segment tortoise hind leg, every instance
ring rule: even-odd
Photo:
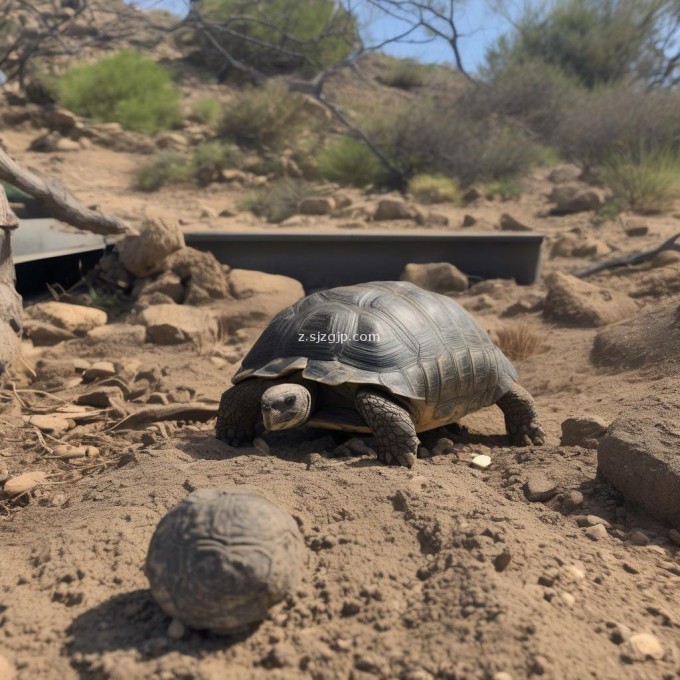
[[[252,442],[255,436],[255,428],[261,416],[261,399],[264,391],[272,385],[270,381],[258,379],[250,379],[235,385],[223,393],[218,410],[216,428],[216,437],[232,446]]]
[[[513,445],[519,446],[540,445],[544,443],[545,433],[539,421],[538,415],[534,401],[528,391],[515,382],[510,390],[496,402],[504,413],[506,429]]]
[[[384,394],[375,390],[363,389],[358,391],[355,399],[357,408],[372,431],[377,441],[377,453],[379,460],[388,464],[397,463],[410,468],[416,462],[419,443],[414,424],[408,411]]]

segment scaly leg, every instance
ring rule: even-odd
[[[356,400],[356,406],[373,433],[377,441],[377,454],[379,459],[388,464],[400,464],[410,468],[416,462],[419,443],[414,424],[408,411],[384,394],[378,391],[367,389],[357,391]]]
[[[496,403],[504,413],[506,428],[512,444],[517,446],[540,445],[544,443],[545,433],[541,425],[533,398],[521,385],[515,383],[511,389]]]
[[[224,392],[221,398],[217,416],[216,437],[230,445],[249,444],[255,438],[255,428],[261,416],[261,398],[264,391],[272,385],[272,381],[260,379],[249,379],[235,385]]]

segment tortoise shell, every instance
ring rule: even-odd
[[[205,629],[221,634],[229,634],[243,629],[265,617],[269,607],[280,601],[295,588],[301,578],[304,558],[304,543],[296,523],[292,516],[259,494],[239,489],[206,488],[195,491],[166,514],[157,526],[149,547],[145,568],[152,594],[161,608],[169,615],[196,629]]]
[[[232,380],[234,384],[250,378],[280,378],[300,370],[302,377],[330,387],[353,386],[375,386],[394,395],[410,410],[418,431],[449,423],[469,413],[494,403],[508,391],[518,377],[515,368],[470,314],[451,298],[425,290],[408,282],[388,281],[360,284],[321,291],[308,296],[277,314],[256,342]]]

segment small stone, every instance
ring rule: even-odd
[[[91,458],[98,457],[100,452],[98,447],[92,446],[87,446],[86,449],[86,457]]]
[[[584,443],[590,443],[590,440],[596,439],[604,434],[609,424],[602,418],[594,416],[569,417],[561,423],[562,434],[560,444],[562,446],[584,446]],[[585,448],[592,448],[588,446]]]
[[[678,546],[680,546],[680,531],[671,528],[668,532],[668,537],[672,543],[673,543]]]
[[[586,529],[585,534],[590,540],[595,541],[608,537],[608,533],[606,527],[602,524],[596,524]]]
[[[264,455],[270,455],[271,453],[270,448],[266,441],[260,437],[256,437],[253,441],[253,447],[257,450]]]
[[[184,635],[186,631],[185,625],[177,618],[173,618],[171,622],[168,627],[167,632],[168,636],[172,639],[177,640],[181,639]]]
[[[352,599],[354,600],[346,600],[343,604],[341,612],[342,617],[346,617],[353,616],[357,614],[361,611],[362,605],[360,601]]]
[[[382,199],[379,202],[374,214],[374,220],[379,221],[411,219],[412,212],[404,201],[400,199]]]
[[[548,500],[554,496],[557,491],[557,485],[540,472],[533,472],[527,478],[524,487],[524,492],[527,499],[531,502],[540,502]]]
[[[612,529],[611,524],[602,518],[595,515],[588,515],[584,516],[576,517],[577,524],[581,527],[590,527],[594,526],[598,524],[602,524],[606,529]]]
[[[41,471],[31,471],[11,478],[6,481],[3,487],[3,495],[6,497],[11,497],[26,493],[31,491],[45,482],[47,478],[46,473]]]
[[[332,197],[308,197],[301,201],[298,208],[299,213],[305,215],[329,215],[336,207],[336,200]]]
[[[611,642],[618,645],[622,644],[630,638],[632,634],[632,630],[626,625],[614,622],[607,622],[607,627],[611,628],[610,637]]]
[[[564,510],[568,513],[572,512],[582,506],[584,501],[584,495],[579,491],[574,490],[569,492],[562,501],[562,506]]]
[[[351,455],[361,456],[366,455],[370,455],[373,453],[371,448],[366,443],[362,438],[355,437],[345,442],[344,446],[347,448]]]
[[[641,546],[645,546],[650,543],[650,539],[643,531],[639,530],[633,530],[628,536],[628,540],[634,545]]]
[[[509,673],[503,671],[499,672],[498,672],[493,675],[493,680],[513,680],[513,676]]]
[[[149,395],[147,402],[149,404],[159,404],[166,405],[170,403],[168,397],[165,393],[159,392],[154,392]]]
[[[116,370],[113,363],[109,361],[104,361],[100,362],[97,362],[83,372],[83,380],[86,382],[112,377],[116,375]]]
[[[622,647],[622,656],[625,660],[633,662],[640,661],[644,661],[648,659],[659,660],[663,659],[665,652],[657,637],[649,633],[635,633],[627,640]]]
[[[487,455],[477,455],[472,459],[471,464],[474,467],[481,469],[486,469],[490,467],[492,463],[491,457]]]
[[[53,454],[67,460],[87,457],[86,456],[86,446],[73,446],[65,444],[54,447]]]
[[[565,603],[564,604],[571,608],[574,606],[576,599],[571,593],[567,592],[563,592],[560,596],[561,600]]]
[[[432,455],[434,456],[450,454],[456,451],[456,447],[454,443],[451,439],[447,438],[439,438],[436,443],[432,450]]]
[[[472,215],[468,214],[465,214],[463,218],[462,227],[469,227],[473,226],[477,223],[477,219]]]
[[[563,569],[563,576],[568,580],[579,581],[585,579],[585,571],[582,567],[578,565],[573,564],[571,565],[566,565]]]
[[[503,572],[509,565],[512,559],[512,556],[510,552],[505,550],[495,557],[493,562],[495,570],[498,572]]]
[[[649,231],[648,225],[643,223],[637,224],[630,224],[626,226],[625,231],[626,235],[630,237],[639,237],[647,235]]]
[[[33,415],[28,419],[28,423],[36,427],[43,432],[51,434],[56,436],[65,432],[71,428],[71,423],[67,419],[51,415]]]
[[[500,221],[499,223],[501,230],[508,231],[520,231],[525,232],[532,231],[532,228],[510,215],[506,213],[501,215]]]
[[[76,401],[77,404],[91,406],[98,408],[109,408],[112,404],[112,400],[123,399],[123,392],[119,387],[111,386],[100,387],[80,395]]]

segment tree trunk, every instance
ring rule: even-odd
[[[9,208],[4,189],[0,184],[0,377],[2,377],[8,367],[19,352],[20,341],[22,306],[22,301],[15,289],[15,273],[12,259],[11,240],[11,231],[18,225],[18,221]]]

